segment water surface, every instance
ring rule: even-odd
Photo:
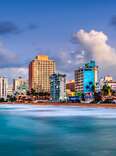
[[[116,156],[116,109],[92,108],[85,108],[64,106],[60,107],[56,106],[42,106],[20,105],[0,105],[0,156],[9,156],[7,155],[16,156],[59,156]]]

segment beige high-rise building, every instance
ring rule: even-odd
[[[50,92],[50,76],[55,72],[56,68],[55,61],[52,60],[47,57],[49,56],[43,55],[38,55],[40,56],[35,56],[37,57],[33,60],[31,62],[29,65],[29,87],[30,91],[32,89],[36,90],[36,92]]]

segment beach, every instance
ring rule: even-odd
[[[112,108],[116,109],[116,104],[98,104],[92,103],[90,104],[86,103],[88,104],[84,103],[68,103],[54,102],[36,102],[38,103],[32,102],[27,103],[21,102],[4,102],[0,103],[1,104],[13,104],[14,105],[19,104],[28,105],[29,103],[29,105],[44,106],[72,106],[85,107],[100,108]]]

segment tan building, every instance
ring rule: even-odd
[[[75,96],[75,81],[73,80],[71,80],[67,82],[66,85],[66,93],[68,97],[71,96]]]
[[[33,60],[31,62],[29,65],[29,88],[30,90],[33,89],[37,91],[38,92],[50,92],[50,76],[54,73],[55,73],[56,68],[55,65],[55,61],[49,59],[48,56],[42,55],[38,55],[40,56],[35,56],[37,57]]]
[[[108,75],[109,76],[105,76],[104,79],[105,82],[113,81],[113,80],[112,76]]]

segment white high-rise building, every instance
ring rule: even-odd
[[[4,77],[0,77],[0,98],[5,98],[6,99],[7,98],[7,94],[8,84],[8,79]]]

